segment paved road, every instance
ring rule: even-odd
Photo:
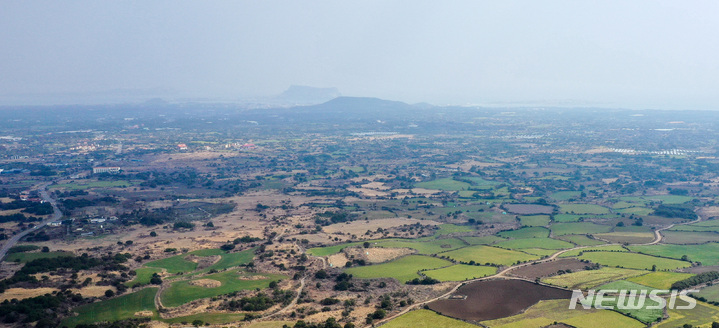
[[[8,250],[12,247],[23,237],[29,233],[38,230],[46,225],[51,222],[61,219],[62,215],[61,211],[58,208],[55,200],[50,197],[47,191],[47,187],[51,183],[44,183],[40,188],[40,194],[44,201],[50,203],[53,209],[53,214],[47,219],[36,225],[34,228],[25,230],[15,235],[8,239],[4,245],[0,249],[0,262],[7,254]]]

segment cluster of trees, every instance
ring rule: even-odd
[[[307,323],[301,320],[297,322],[292,326],[287,325],[283,325],[283,328],[354,328],[355,326],[353,323],[349,322],[342,326],[341,324],[337,323],[335,317],[329,317],[325,322],[317,323]]]
[[[436,279],[428,277],[425,277],[421,279],[419,278],[415,278],[406,282],[406,284],[415,285],[431,285],[435,284],[440,283],[440,281]]]
[[[49,294],[25,299],[19,301],[15,300],[11,301],[6,300],[0,303],[0,316],[3,322],[10,324],[18,322],[22,322],[27,323],[36,322],[35,328],[44,328],[57,327],[59,323],[59,315],[64,307],[72,305],[83,301],[81,294],[73,294],[70,289],[53,295]]]
[[[707,272],[703,272],[696,275],[676,282],[672,284],[671,288],[674,289],[681,290],[705,283],[711,282],[711,281],[719,279],[719,272],[715,271],[711,271]]]
[[[315,223],[321,226],[326,226],[331,224],[352,221],[354,218],[348,212],[342,211],[333,212],[331,211],[325,211],[325,212],[317,214],[315,218]]]
[[[77,199],[62,199],[59,204],[67,211],[71,211],[78,208],[93,206],[113,204],[119,203],[116,198],[109,196],[102,197],[93,199],[83,199],[85,198]]]
[[[688,207],[679,206],[673,205],[666,205],[662,204],[657,207],[654,211],[653,215],[671,218],[681,218],[689,220],[696,220],[697,216],[693,209]]]
[[[27,201],[15,200],[7,203],[0,203],[0,210],[4,210],[23,209],[22,212],[31,214],[40,215],[44,215],[51,214],[53,210],[52,206],[48,203],[42,203]]]
[[[0,223],[13,222],[19,222],[23,223],[40,221],[42,219],[35,217],[27,217],[21,213],[14,213],[16,214],[4,215],[0,215]]]

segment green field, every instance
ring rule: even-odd
[[[719,302],[719,285],[713,285],[701,289],[699,293],[694,293],[692,294],[700,297],[704,297],[707,301],[715,302]]]
[[[339,253],[343,248],[350,247],[361,246],[364,242],[354,242],[352,243],[345,243],[336,245],[321,247],[317,247],[308,249],[307,251],[310,255],[319,256],[327,256]],[[369,241],[372,242],[374,241]]]
[[[538,259],[539,257],[520,252],[493,247],[480,245],[476,245],[459,249],[444,253],[441,255],[460,261],[468,263],[473,260],[476,263],[483,264],[490,263],[500,265],[510,265],[518,262],[523,262]]]
[[[453,191],[468,190],[471,186],[470,184],[465,182],[454,180],[450,178],[444,178],[431,181],[417,183],[415,186],[419,188],[440,190],[447,191]]]
[[[197,266],[197,263],[184,259],[189,254],[182,254],[146,263],[144,266],[149,267],[166,269],[168,273],[173,274],[188,272],[195,270]]]
[[[495,235],[488,235],[490,236],[476,237],[462,237],[460,238],[471,245],[485,245],[492,244],[497,242],[507,240],[504,238],[502,238]]]
[[[646,271],[628,269],[612,268],[605,267],[597,270],[588,270],[544,278],[542,280],[543,282],[562,287],[573,289],[577,288],[582,289],[590,289],[604,284],[608,282],[638,276],[646,273]]]
[[[607,240],[612,243],[629,244],[636,244],[647,243],[652,242],[655,238],[655,234],[652,232],[612,232],[608,233],[601,233],[593,235],[597,238],[603,239]]]
[[[202,271],[218,270],[219,271],[246,264],[251,262],[254,257],[255,248],[239,252],[231,253],[227,253],[221,254],[221,259],[215,263]]]
[[[583,253],[595,251],[610,251],[625,252],[629,251],[620,245],[604,245],[600,246],[588,247],[579,249],[571,250],[563,253],[558,257],[571,257],[578,256]]]
[[[415,249],[420,254],[428,254],[426,255],[435,254],[451,250],[466,246],[465,242],[459,239],[452,238],[450,239],[440,239],[429,241],[398,240],[387,240],[378,242],[372,246],[374,247],[401,248],[408,248]]]
[[[437,236],[455,233],[471,232],[476,231],[476,229],[470,226],[462,226],[451,224],[443,224],[439,226],[439,231],[435,232],[435,236]]]
[[[56,251],[50,252],[45,253],[41,252],[23,253],[12,253],[7,255],[4,261],[11,262],[20,261],[18,262],[25,263],[37,259],[50,258],[54,258],[64,256],[74,256],[74,254],[70,252],[62,251]]]
[[[649,309],[646,307],[659,305],[660,303],[649,298],[646,298],[642,307],[638,309],[623,309],[617,306],[619,302],[617,298],[611,298],[613,299],[603,301],[601,306],[606,306],[620,313],[625,314],[642,322],[647,323],[651,323],[656,321],[663,316],[663,308],[655,309]],[[629,289],[644,290],[648,290],[646,287],[631,283],[623,283],[621,282],[612,287],[605,289],[615,289],[619,290],[623,285]],[[628,298],[624,301],[635,304],[641,301],[636,299]],[[587,302],[592,302],[593,297],[587,297]]]
[[[423,272],[426,276],[443,281],[462,281],[470,279],[479,278],[495,274],[497,270],[495,267],[485,266],[476,266],[470,265],[458,264],[452,266]]]
[[[523,239],[515,239],[499,242],[493,245],[500,248],[514,249],[521,249],[534,248],[556,250],[561,249],[565,249],[574,247],[574,245],[568,242],[555,239],[547,238],[527,238]]]
[[[663,203],[664,204],[682,204],[688,202],[692,200],[692,197],[677,195],[659,195],[657,196],[645,196],[644,198],[648,200],[655,201],[659,201]]]
[[[135,270],[136,274],[134,279],[125,283],[126,286],[131,287],[139,286],[149,284],[153,274],[162,272],[162,269],[158,268],[139,268]]]
[[[598,290],[630,290],[645,291],[648,293],[657,288],[654,288],[626,280],[619,280],[610,282],[595,288]]]
[[[62,324],[69,327],[73,327],[79,324],[87,324],[104,321],[114,321],[131,318],[134,318],[136,312],[145,311],[153,311],[153,317],[157,317],[157,313],[154,303],[154,297],[159,288],[151,287],[153,288],[145,288],[137,292],[125,295],[115,298],[85,305],[72,309],[80,315],[65,319]]]
[[[569,300],[563,299],[557,300],[542,300],[528,309],[517,315],[505,318],[480,322],[485,326],[493,328],[523,328],[528,327],[535,328],[551,326],[554,322],[560,322],[570,324],[574,327],[581,328],[595,328],[618,327],[638,328],[646,326],[635,320],[613,311],[594,309],[584,309],[580,306],[573,310],[569,309]]]
[[[554,200],[561,201],[566,201],[570,199],[579,197],[582,193],[579,191],[558,191],[560,192],[555,192],[549,196]]]
[[[626,280],[647,286],[659,289],[670,289],[671,285],[676,282],[690,277],[694,275],[689,273],[665,272],[650,272],[650,273],[643,275],[630,278]]]
[[[586,235],[564,235],[558,238],[559,239],[574,243],[578,246],[591,246],[604,244],[605,242],[598,240],[590,238]]]
[[[575,223],[555,223],[551,225],[552,232],[556,236],[571,234],[589,234],[602,233],[609,232],[613,227],[606,225],[600,225],[589,222],[577,222]]]
[[[657,270],[672,270],[692,266],[688,262],[671,259],[663,258],[640,254],[625,252],[586,252],[577,258],[593,262],[612,267],[617,267],[650,270],[655,264]]]
[[[549,256],[557,252],[557,250],[550,249],[534,248],[524,248],[526,249],[521,249],[521,251],[530,254],[540,256],[540,257]]]
[[[526,227],[520,229],[507,231],[503,231],[497,234],[498,236],[506,238],[513,238],[517,239],[526,238],[545,238],[549,236],[549,229],[542,227]]]
[[[685,325],[691,325],[694,327],[710,327],[713,322],[719,322],[719,307],[698,301],[696,305],[693,309],[677,310],[668,310],[669,318],[652,327],[661,328],[671,328],[682,327]]]
[[[387,263],[367,266],[360,266],[347,269],[344,271],[353,275],[357,278],[396,278],[400,283],[404,283],[409,280],[420,277],[417,272],[423,270],[435,269],[452,265],[452,263],[446,260],[420,255],[409,255]]]
[[[244,314],[230,313],[201,313],[192,315],[167,319],[162,319],[162,321],[171,324],[175,323],[177,324],[181,323],[190,324],[195,320],[200,320],[205,323],[214,324],[224,324],[242,321],[245,315]]]
[[[477,326],[455,319],[443,316],[438,314],[433,311],[421,309],[409,312],[381,326],[384,328],[432,328],[441,327],[464,328],[477,328]]]
[[[672,244],[701,244],[711,242],[719,242],[719,233],[711,231],[702,232],[698,231],[662,231],[661,233],[665,238],[661,242]]]
[[[608,214],[610,210],[605,207],[597,205],[591,204],[560,204],[560,210],[565,213],[572,214],[596,214],[594,215],[603,214]]]
[[[526,226],[533,227],[538,226],[544,226],[549,225],[550,221],[550,219],[549,215],[532,215],[528,216],[519,216],[521,226]]]
[[[584,217],[582,215],[568,214],[557,214],[555,215],[554,216],[554,221],[557,222],[576,222],[582,217]]]
[[[130,182],[125,180],[119,180],[117,181],[101,181],[79,182],[75,182],[63,184],[58,184],[50,186],[50,189],[58,189],[58,188],[74,190],[81,190],[93,188],[105,188],[118,187],[122,188],[134,185]]]
[[[629,246],[630,250],[641,253],[666,257],[677,259],[681,259],[686,254],[690,260],[701,262],[704,266],[719,265],[719,257],[715,254],[719,254],[719,243],[706,243],[708,244],[694,245],[670,245],[666,244]]]
[[[169,307],[174,307],[199,299],[222,295],[235,291],[259,288],[266,288],[270,281],[284,279],[287,277],[275,274],[252,274],[241,271],[232,270],[203,276],[202,279],[210,279],[219,281],[223,284],[219,287],[211,288],[191,285],[188,280],[175,282],[161,294],[162,305]],[[252,280],[250,276],[261,275],[266,279]],[[241,279],[244,277],[251,279]]]
[[[650,215],[653,211],[652,209],[644,207],[628,207],[630,208],[617,209],[616,212],[624,214],[633,214],[637,215],[644,216]]]

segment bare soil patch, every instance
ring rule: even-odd
[[[509,272],[512,275],[529,279],[535,279],[539,277],[545,277],[555,275],[560,270],[582,271],[588,264],[576,259],[557,259],[557,260],[520,267]]]
[[[502,318],[518,314],[541,300],[556,299],[567,299],[571,297],[570,291],[540,285],[522,280],[486,280],[471,283],[459,288],[454,294],[458,297],[467,296],[463,299],[444,299],[429,303],[429,308],[444,315],[465,320],[481,321]]]
[[[21,288],[8,288],[4,293],[0,294],[0,301],[16,299],[20,300],[34,297],[43,295],[54,292],[59,290],[55,288],[35,288],[31,289]]]
[[[389,261],[414,252],[413,250],[405,248],[383,248],[379,247],[371,248],[363,248],[353,247],[344,249],[344,253],[351,257],[353,256],[357,259],[363,259],[371,263],[381,263]]]
[[[389,219],[377,219],[368,221],[362,220],[354,221],[347,223],[342,223],[334,224],[324,227],[323,230],[327,233],[334,233],[341,232],[347,234],[351,234],[360,235],[369,230],[374,231],[378,228],[386,229],[404,225],[409,225],[418,223],[424,225],[428,225],[432,226],[441,224],[439,222],[428,220],[423,220],[403,218],[391,218]]]
[[[146,317],[154,315],[152,311],[139,311],[134,314],[135,317]]]
[[[220,281],[211,279],[199,279],[197,280],[193,280],[189,282],[190,285],[203,287],[208,288],[216,288],[221,286],[222,284]]]

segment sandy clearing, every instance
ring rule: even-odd
[[[222,284],[220,281],[212,279],[200,279],[196,280],[193,280],[189,282],[190,285],[208,288],[216,288],[221,286]]]
[[[20,300],[24,299],[43,295],[51,293],[59,290],[55,288],[35,288],[31,289],[21,288],[8,288],[4,293],[0,294],[0,302],[2,301],[16,299]]]

